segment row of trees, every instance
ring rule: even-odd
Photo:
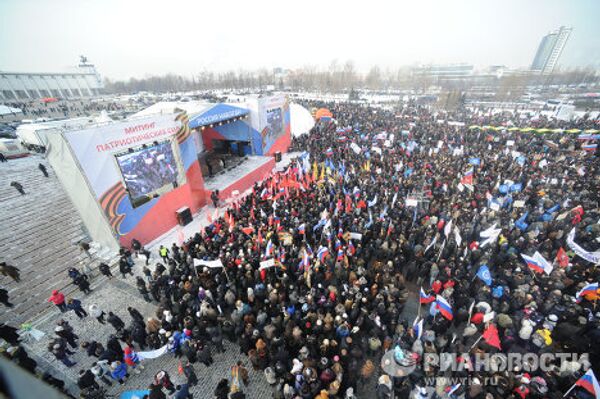
[[[557,72],[551,75],[543,76],[525,73],[500,76],[493,74],[477,75],[463,79],[442,79],[428,73],[426,68],[417,69],[406,67],[395,69],[374,66],[366,73],[359,73],[351,60],[343,63],[333,61],[327,69],[309,66],[283,72],[277,70],[235,71],[220,72],[204,71],[189,77],[171,74],[160,76],[153,76],[141,79],[132,78],[127,81],[114,81],[107,79],[105,83],[106,91],[110,93],[127,93],[141,91],[164,92],[221,89],[246,90],[266,90],[271,86],[279,89],[328,91],[335,92],[349,91],[353,88],[366,88],[374,90],[401,89],[412,89],[421,92],[434,85],[444,89],[461,90],[484,86],[500,88],[503,93],[510,93],[516,88],[531,85],[542,85],[587,84],[600,81],[600,74],[594,69],[577,69]]]

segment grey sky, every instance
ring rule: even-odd
[[[104,76],[120,79],[172,72],[187,75],[203,70],[251,69],[280,66],[290,68],[308,65],[327,67],[334,58],[341,64],[350,58],[361,71],[376,63],[385,68],[420,63],[445,63],[468,62],[479,66],[503,64],[512,67],[528,66],[543,35],[561,25],[573,26],[574,30],[560,62],[564,66],[600,66],[600,0],[486,0],[460,1],[442,0],[338,1],[310,0],[296,1],[266,0],[194,1],[172,0],[0,0],[0,71],[60,71],[77,63],[79,53],[87,55]]]

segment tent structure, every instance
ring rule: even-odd
[[[318,109],[315,115],[315,117],[318,121],[319,120],[323,118],[327,119],[331,119],[333,117],[332,112],[325,108],[321,108],[319,109]]]
[[[17,114],[22,113],[22,110],[18,108],[10,107],[6,105],[0,104],[0,115]]]
[[[315,124],[315,121],[312,116],[309,110],[304,107],[300,105],[295,103],[291,103],[290,106],[291,130],[292,137],[297,137],[301,135],[309,132]]]

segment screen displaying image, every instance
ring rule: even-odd
[[[283,127],[283,117],[281,108],[272,108],[274,109],[267,110],[266,114],[267,118],[267,123],[269,131],[268,132],[268,136],[271,138],[275,138],[281,135]]]
[[[134,206],[141,200],[160,190],[166,186],[174,187],[178,184],[180,173],[170,140],[130,152],[115,156],[121,172],[132,202]]]

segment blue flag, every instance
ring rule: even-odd
[[[525,231],[528,227],[528,224],[526,223],[526,219],[528,215],[528,212],[527,212],[521,216],[515,223],[515,226],[521,230],[521,231]]]
[[[483,264],[485,265],[481,265],[477,273],[477,277],[484,282],[487,286],[491,286],[492,284],[492,280],[488,265]]]
[[[522,183],[515,183],[510,186],[510,192],[518,192],[522,191]]]
[[[479,166],[481,161],[480,162],[480,158],[470,158],[469,161],[470,164],[474,165]]]

